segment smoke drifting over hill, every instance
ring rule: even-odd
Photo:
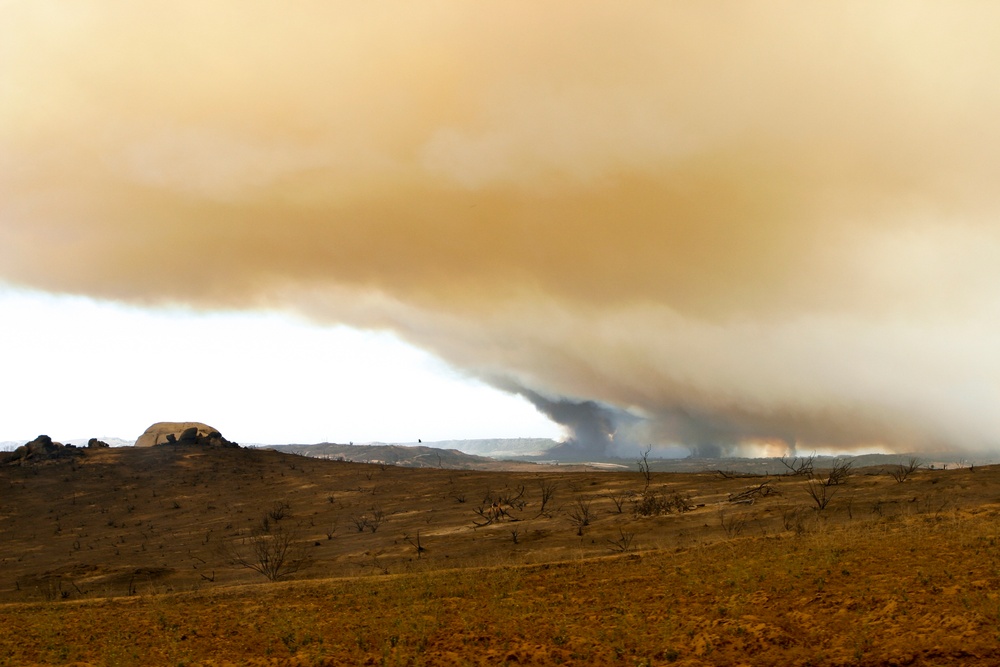
[[[574,443],[595,453],[620,441],[681,444],[704,453],[781,452],[799,447],[995,448],[1000,440],[999,190],[1000,8],[985,4],[912,2],[812,4],[648,3],[619,12],[602,3],[442,3],[258,5],[180,2],[154,6],[5,4],[0,23],[0,278],[13,283],[146,305],[182,302],[201,308],[291,308],[323,321],[390,329],[473,375],[521,392],[571,431]]]

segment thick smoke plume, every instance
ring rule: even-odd
[[[640,420],[625,411],[593,401],[574,401],[566,398],[552,399],[525,388],[515,388],[501,381],[500,386],[525,397],[542,413],[566,429],[569,437],[560,445],[547,452],[547,456],[558,459],[563,458],[605,458],[633,448],[637,445],[628,433],[628,428]]]
[[[627,414],[629,441],[685,446],[700,453],[786,452],[798,448],[995,449],[1000,439],[1000,304],[995,291],[1000,281],[1000,124],[1000,7],[981,3],[643,3],[619,11],[604,3],[296,3],[181,2],[132,4],[16,2],[0,5],[0,277],[7,282],[152,306],[180,302],[203,308],[289,308],[323,321],[389,328],[474,375],[522,388],[589,452],[616,445]]]

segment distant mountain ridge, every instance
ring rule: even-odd
[[[443,449],[424,445],[358,444],[319,443],[310,445],[264,445],[259,448],[310,457],[364,463],[373,463],[423,468],[473,468],[491,462],[490,458],[468,454],[455,449]]]
[[[392,444],[404,446],[424,446],[442,449],[454,449],[467,454],[497,458],[521,458],[531,456],[542,456],[547,451],[559,444],[556,440],[544,438],[499,438],[492,439],[447,440],[439,441],[396,443],[384,443],[380,442],[364,443],[371,445],[379,445]]]

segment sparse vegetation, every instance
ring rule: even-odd
[[[910,458],[906,464],[899,464],[889,470],[889,475],[898,483],[905,482],[915,472],[919,469],[921,464],[917,458]]]
[[[726,513],[723,509],[719,511],[719,522],[725,533],[728,538],[732,538],[739,537],[743,532],[746,526],[748,520],[747,515],[741,514]]]
[[[768,480],[734,493],[730,493],[728,497],[728,502],[735,504],[754,504],[757,500],[771,495],[778,492]]]
[[[657,516],[664,514],[687,512],[691,507],[691,499],[676,493],[668,494],[648,489],[633,498],[633,515],[641,517]]]
[[[828,471],[825,481],[823,482],[825,486],[836,486],[844,484],[850,476],[853,465],[851,461],[836,459]]]
[[[801,457],[794,457],[790,460],[783,456],[780,460],[786,470],[786,475],[812,477],[814,469],[815,456]]]
[[[11,664],[190,664],[260,662],[307,664],[440,664],[455,662],[621,664],[856,664],[855,647],[862,646],[864,664],[903,664],[902,645],[919,665],[946,650],[998,663],[992,640],[996,605],[989,595],[1000,566],[1000,534],[990,504],[1000,493],[1000,467],[927,469],[898,484],[880,467],[858,467],[844,483],[830,483],[829,465],[816,465],[812,475],[749,478],[743,473],[658,473],[643,495],[635,469],[618,472],[572,471],[529,465],[510,471],[418,470],[306,459],[262,451],[101,451],[76,458],[70,483],[68,462],[30,469],[0,466],[0,562],[4,628],[0,651]],[[254,539],[275,546],[274,532],[294,534],[290,547],[303,564],[276,576],[280,583],[226,555],[235,546],[249,563]],[[470,510],[486,491],[507,512],[499,520],[470,531]],[[379,493],[355,492],[367,468],[377,476]],[[554,491],[540,514],[542,484],[565,490],[567,498]],[[881,629],[862,637],[854,629],[860,619]],[[934,608],[936,620],[900,611]],[[809,490],[827,494],[822,512]],[[282,517],[271,517],[272,503],[281,498]],[[379,511],[381,528],[368,527]],[[737,507],[749,496],[753,509]]]
[[[806,490],[809,496],[813,501],[817,510],[821,511],[826,509],[835,492],[830,486],[822,482],[810,479],[806,486]]]
[[[362,533],[367,530],[374,534],[385,520],[385,514],[380,505],[375,505],[366,512],[359,515],[352,515],[350,518],[351,523],[355,526],[357,532]]]
[[[415,539],[411,538],[407,535],[404,535],[404,540],[412,546],[416,551],[417,557],[419,560],[427,549],[421,545],[420,531],[418,529]]]
[[[608,539],[613,551],[620,552],[627,552],[631,550],[635,535],[634,533],[625,531],[622,526],[618,526],[618,539]]]
[[[590,525],[591,517],[591,501],[579,499],[575,502],[573,507],[569,512],[570,523],[577,528],[577,535],[583,536],[583,528]]]
[[[549,506],[553,500],[558,486],[556,482],[546,479],[539,480],[540,496],[540,506],[538,516],[549,516]]]
[[[636,462],[644,482],[644,490],[648,489],[652,481],[653,475],[650,465],[649,458],[651,451],[651,446],[648,446],[640,455]]]
[[[624,505],[626,501],[634,496],[634,492],[626,490],[607,493],[606,497],[610,499],[614,505],[617,513],[622,514]]]
[[[252,570],[264,576],[270,581],[276,581],[288,577],[302,569],[308,562],[302,546],[291,531],[276,523],[271,524],[266,515],[259,525],[251,530],[248,535],[235,539],[227,545],[226,554],[230,563],[236,566]]]

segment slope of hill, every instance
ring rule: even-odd
[[[264,448],[302,456],[352,462],[397,465],[406,467],[472,469],[478,467],[485,467],[492,463],[492,459],[470,455],[459,450],[417,445],[361,444],[320,443],[311,445],[283,445],[265,446]]]
[[[717,473],[568,472],[562,467],[536,465],[521,471],[420,469],[309,458],[268,450],[165,446],[90,450],[78,458],[0,467],[0,653],[12,664],[54,663],[107,664],[455,664],[551,663],[584,664],[784,665],[997,664],[997,592],[1000,588],[1000,467],[905,471],[895,466],[850,470],[845,478],[794,476],[726,477]],[[287,546],[274,578],[293,581],[270,584],[254,549]]]

